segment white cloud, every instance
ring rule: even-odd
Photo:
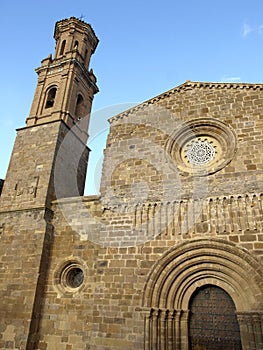
[[[245,22],[243,25],[242,36],[245,37],[246,37],[254,30],[249,24]]]
[[[242,35],[244,38],[251,34],[253,32],[257,34],[262,35],[263,33],[263,24],[260,25],[256,27],[251,27],[251,25],[246,22],[244,22],[242,30]]]
[[[234,76],[230,76],[224,75],[221,79],[220,81],[222,82],[237,83],[241,81],[241,78],[239,77]]]
[[[258,32],[260,35],[263,34],[263,25],[260,25],[258,29]]]

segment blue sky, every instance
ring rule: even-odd
[[[97,77],[100,91],[95,97],[93,107],[93,115],[91,129],[91,145],[98,160],[92,160],[92,167],[98,168],[101,161],[100,152],[93,149],[101,149],[105,138],[108,118],[118,112],[170,89],[188,80],[205,81],[263,82],[263,0],[164,0],[160,1],[152,0],[111,0],[79,0],[75,2],[67,0],[48,0],[44,1],[4,1],[1,5],[1,19],[0,23],[1,37],[0,73],[1,81],[0,88],[1,118],[0,141],[1,152],[0,163],[0,178],[5,178],[6,172],[16,133],[15,129],[23,126],[29,112],[36,85],[37,77],[34,69],[38,67],[42,59],[54,52],[55,43],[53,37],[54,26],[56,21],[72,16],[84,16],[84,20],[91,24],[100,40],[97,50],[92,59],[91,65]],[[98,185],[92,183],[97,176],[93,174],[90,178],[87,193],[97,192]]]

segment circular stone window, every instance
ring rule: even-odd
[[[84,274],[82,269],[73,265],[69,265],[71,266],[67,266],[62,272],[61,276],[61,280],[63,283],[65,287],[74,288],[79,288],[82,284],[84,280]]]
[[[220,121],[210,118],[204,118],[185,123],[180,129],[175,131],[172,136],[168,141],[166,145],[166,149],[168,153],[174,160],[178,168],[184,173],[190,173],[194,175],[201,176],[211,174],[221,169],[231,161],[236,151],[236,137],[231,127]]]
[[[199,137],[193,139],[188,142],[184,148],[185,158],[186,156],[187,160],[190,164],[202,166],[203,164],[208,163],[212,160],[214,159],[216,151],[212,141],[208,141],[207,138],[203,137]]]
[[[73,293],[78,291],[84,284],[85,275],[84,273],[84,269],[80,263],[78,262],[67,262],[69,263],[63,265],[62,268],[59,269],[55,275],[55,282],[60,291],[64,292],[62,293],[68,292]]]

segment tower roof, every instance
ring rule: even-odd
[[[76,29],[77,30],[82,31],[84,30],[88,32],[91,38],[92,37],[93,38],[94,50],[95,50],[99,41],[91,25],[80,19],[73,16],[72,17],[58,21],[56,23],[54,31],[54,37],[56,41],[59,34],[59,33],[63,31],[68,29],[69,26]]]

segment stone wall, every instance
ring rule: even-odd
[[[164,257],[179,251],[177,266],[183,266],[184,255],[180,247],[186,245],[191,273],[181,269],[182,276],[200,274],[204,277],[190,283],[192,290],[206,283],[215,284],[225,289],[233,298],[240,320],[245,318],[240,313],[248,313],[252,317],[262,317],[262,281],[261,275],[263,254],[262,215],[262,154],[261,150],[262,126],[262,86],[249,85],[197,84],[188,82],[183,85],[112,119],[105,155],[101,188],[101,197],[75,198],[57,201],[54,205],[54,243],[50,270],[44,301],[44,317],[41,323],[39,348],[52,348],[52,344],[61,349],[126,349],[143,348],[152,349],[156,347],[169,346],[157,324],[164,322],[169,314],[171,325],[178,318],[176,338],[172,341],[181,349],[187,349],[187,331],[188,305],[169,307],[167,299],[171,287],[176,297],[175,284],[168,288],[169,276],[164,278],[159,287],[162,292],[159,301],[151,299],[149,292],[154,290],[153,277],[154,271],[176,271],[176,264],[169,260],[169,266],[161,262]],[[182,150],[190,139],[209,135],[217,148],[215,159],[208,163],[203,172],[186,162]],[[79,287],[71,288],[65,276],[71,266],[81,268],[85,280]],[[192,265],[200,245],[207,248]],[[243,348],[252,349],[252,343],[243,341]],[[248,321],[242,328],[242,337],[246,339],[244,327],[251,327]],[[248,301],[244,301],[240,295],[246,289]],[[244,266],[235,274],[232,269],[238,269],[243,260]],[[197,260],[204,268],[198,273]],[[238,280],[237,285],[230,280]],[[226,261],[233,260],[230,266]]]
[[[156,217],[148,228],[152,232],[158,232],[168,210],[167,206],[173,205],[177,208],[172,219],[153,240],[146,231],[141,219],[147,217],[142,211],[148,211],[147,205],[128,212],[120,212],[105,210],[101,205],[100,198],[86,198],[81,201],[72,199],[58,201],[55,205],[54,240],[52,251],[51,267],[47,282],[47,288],[43,297],[43,318],[41,322],[39,349],[47,349],[57,348],[64,349],[126,349],[143,348],[148,341],[144,326],[145,318],[158,316],[162,317],[161,310],[167,310],[164,315],[173,308],[155,302],[151,304],[150,292],[154,293],[154,278],[150,276],[157,270],[170,272],[178,270],[184,275],[182,266],[193,260],[192,275],[198,270],[197,261],[207,265],[201,269],[206,283],[212,283],[226,287],[226,282],[220,282],[217,269],[220,263],[221,274],[230,275],[233,285],[228,287],[238,308],[238,312],[250,311],[248,303],[240,299],[240,290],[245,290],[250,303],[255,303],[252,309],[262,313],[262,292],[263,282],[260,278],[260,261],[263,257],[262,244],[262,231],[261,194],[256,196],[209,198],[203,201],[201,215],[195,223],[191,209],[185,218],[182,214],[183,210],[178,207],[193,206],[193,201],[165,204],[155,203]],[[63,271],[70,266],[79,266],[84,271],[84,282],[78,288],[71,288],[63,278]],[[170,265],[167,269],[161,262],[167,255],[176,254],[177,258],[166,258]],[[128,241],[128,237],[136,233],[140,243]],[[170,288],[166,289],[164,280],[161,284],[164,293],[169,293]],[[202,248],[197,259],[194,249]],[[215,275],[211,281],[210,275],[215,268]],[[251,206],[250,200],[254,200],[257,205]],[[237,271],[243,263],[242,272]],[[161,311],[153,313],[154,308]],[[233,272],[233,264],[237,265]],[[250,227],[246,226],[249,220]],[[177,278],[180,280],[180,272]]]
[[[181,86],[144,103],[127,112],[115,117],[110,120],[111,126],[106,148],[101,189],[102,197],[114,197],[118,200],[127,203],[136,190],[143,198],[164,200],[170,197],[174,198],[177,192],[181,198],[192,196],[194,188],[203,186],[210,196],[230,195],[234,193],[261,191],[263,178],[262,173],[263,162],[261,148],[263,117],[262,112],[263,94],[261,85],[202,84],[187,82]],[[185,163],[180,154],[180,149],[188,139],[192,138],[196,134],[201,136],[211,134],[211,138],[219,140],[222,146],[218,145],[217,158],[211,166],[207,165],[206,173],[209,177],[192,177],[193,169]],[[173,195],[166,194],[167,191]]]
[[[0,267],[0,278],[1,284],[0,297],[1,303],[0,316],[1,320],[0,325],[0,349],[26,349],[29,333],[33,326],[32,321],[39,320],[38,305],[34,312],[36,300],[37,289],[43,290],[43,282],[44,276],[47,272],[48,261],[46,245],[49,245],[51,235],[47,226],[48,214],[42,209],[34,209],[36,210],[8,212],[0,214],[0,240],[1,244]],[[44,250],[44,255],[41,254]]]
[[[68,146],[61,138],[62,149],[56,153],[58,162],[51,170],[55,180],[53,190],[62,195],[50,205],[50,211],[24,210],[2,213],[0,230],[1,250],[1,282],[4,286],[1,297],[7,301],[0,317],[6,320],[1,326],[0,348],[81,350],[140,349],[188,349],[188,337],[189,303],[194,292],[203,286],[214,285],[223,289],[233,299],[239,324],[243,350],[263,349],[263,240],[262,227],[263,217],[262,166],[263,86],[250,84],[204,84],[187,82],[181,86],[161,95],[111,119],[111,128],[106,147],[100,196],[70,197],[78,186],[73,171],[68,175],[69,182],[62,182],[70,163],[75,169],[84,168],[85,157],[81,158],[83,150],[70,137]],[[12,248],[16,254],[4,254]],[[21,283],[27,287],[21,291]],[[17,311],[17,321],[13,320]],[[26,336],[30,334],[26,345]]]

